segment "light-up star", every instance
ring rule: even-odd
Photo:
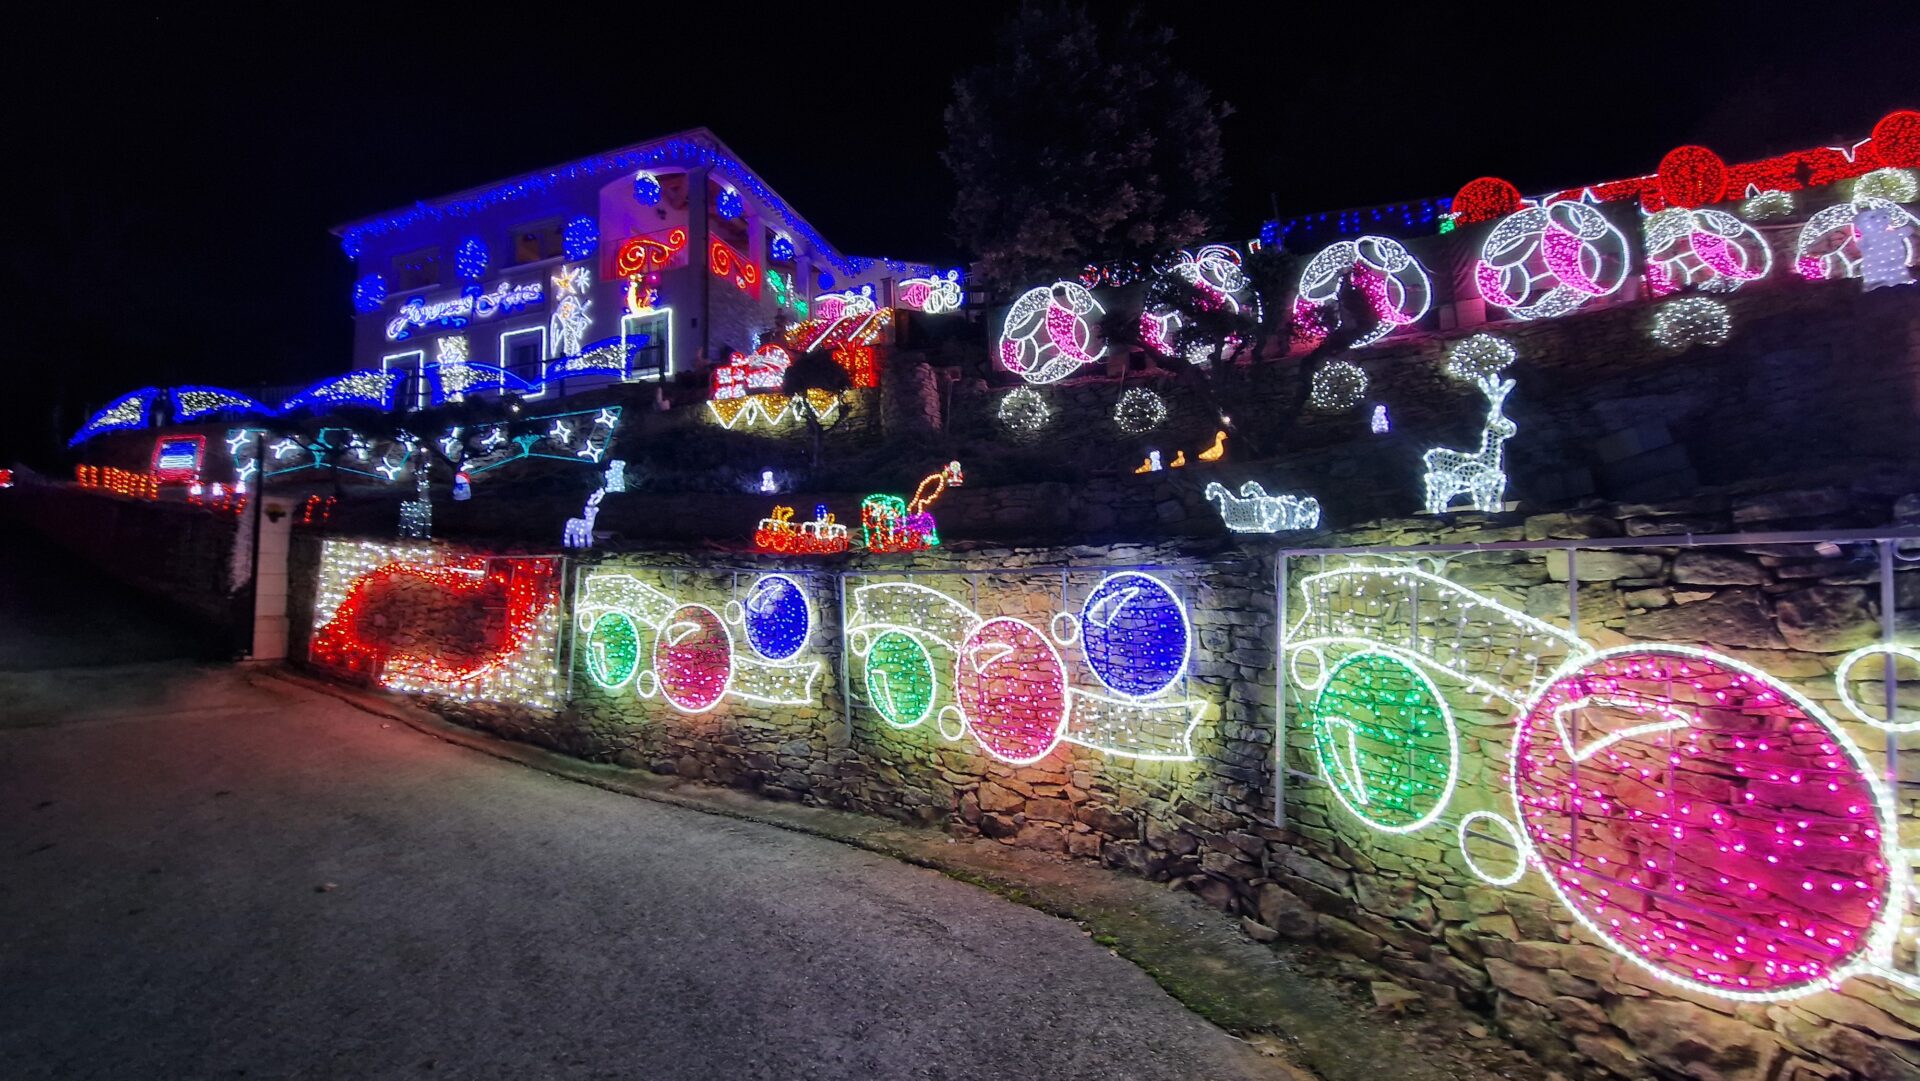
[[[611,429],[618,424],[619,415],[610,409],[602,408],[596,417],[595,423]]]
[[[230,455],[238,457],[243,447],[251,443],[254,431],[246,429],[232,430],[226,440]]]
[[[297,453],[302,449],[299,443],[291,438],[283,438],[272,445],[271,449],[276,457],[284,458]]]
[[[483,450],[490,451],[504,443],[506,438],[502,429],[498,427],[493,427],[482,440],[481,446]]]
[[[563,421],[556,421],[548,433],[548,439],[565,446],[570,443],[573,436],[572,428]]]

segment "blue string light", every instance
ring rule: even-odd
[[[276,410],[251,396],[231,389],[212,386],[194,385],[170,388],[168,392],[172,405],[172,415],[175,422],[192,421],[214,414],[248,414],[273,415]]]
[[[804,591],[792,577],[770,573],[755,580],[742,603],[742,616],[748,641],[759,654],[769,660],[782,661],[791,658],[804,648],[811,631],[811,613]]]
[[[566,258],[571,261],[581,260],[591,257],[597,250],[599,239],[597,225],[594,219],[588,216],[581,216],[568,221],[563,236],[563,245]]]
[[[472,196],[431,204],[423,202],[393,214],[366,219],[342,229],[341,244],[347,256],[358,258],[369,241],[445,220],[462,220],[522,199],[549,195],[563,184],[624,172],[643,172],[658,168],[711,168],[769,208],[789,228],[839,271],[855,277],[877,264],[899,273],[929,274],[932,267],[895,260],[843,256],[742,163],[708,146],[676,137],[636,150],[590,156],[560,167],[494,185]],[[636,178],[635,195],[643,201],[640,180]]]
[[[642,172],[636,175],[633,182],[635,199],[643,205],[654,206],[660,202],[663,192],[659,180],[651,173]]]
[[[457,274],[462,281],[475,282],[485,275],[490,261],[488,248],[480,238],[468,236],[462,240],[457,248],[455,265]]]
[[[1168,586],[1150,575],[1128,572],[1107,576],[1087,597],[1081,612],[1081,642],[1094,675],[1107,688],[1130,699],[1151,696],[1169,688],[1185,672],[1192,636],[1184,607]]]
[[[733,220],[739,218],[744,212],[745,208],[743,199],[738,192],[731,188],[722,188],[716,198],[716,210],[720,217],[727,220]]]
[[[775,236],[770,246],[770,255],[773,260],[781,262],[791,262],[795,255],[795,248],[791,239],[783,234]]]
[[[362,276],[353,283],[353,309],[361,314],[379,310],[384,304],[387,297],[387,286],[383,276],[377,273]]]
[[[104,432],[144,427],[149,423],[151,405],[161,392],[156,387],[146,387],[121,396],[94,414],[69,441],[68,446],[72,447]]]

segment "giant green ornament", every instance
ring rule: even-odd
[[[605,611],[595,620],[585,642],[585,665],[588,676],[602,689],[613,691],[625,686],[634,675],[639,663],[641,640],[639,629],[628,614],[618,611]]]
[[[1321,773],[1346,809],[1369,826],[1386,832],[1409,833],[1428,825],[1441,814],[1457,781],[1458,739],[1454,722],[1436,686],[1424,673],[1398,656],[1364,651],[1345,658],[1332,670],[1311,706],[1310,730]]]
[[[865,683],[868,699],[889,725],[898,728],[911,728],[923,722],[931,714],[936,687],[932,661],[923,645],[914,636],[898,631],[887,631],[876,637],[865,659]]]

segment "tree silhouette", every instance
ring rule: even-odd
[[[838,400],[852,385],[849,373],[824,348],[796,354],[785,373],[782,391],[792,397],[792,407],[808,427],[811,443],[811,466],[817,470],[822,462],[824,434],[845,420],[847,413],[844,400],[831,423],[825,422],[815,410],[806,392],[810,390],[830,393]]]

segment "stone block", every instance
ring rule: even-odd
[[[1256,895],[1256,908],[1261,923],[1276,930],[1280,934],[1291,939],[1306,939],[1313,935],[1316,924],[1316,913],[1301,898],[1276,884],[1269,882],[1260,886]]]
[[[1605,582],[1629,578],[1646,578],[1660,574],[1665,566],[1663,557],[1654,553],[1601,550],[1580,551],[1571,561],[1580,582]],[[1569,575],[1569,554],[1563,551],[1546,552],[1546,567],[1549,578],[1557,582],[1567,582]]]
[[[1811,652],[1843,652],[1878,641],[1880,628],[1866,589],[1852,586],[1817,586],[1778,595],[1773,600],[1780,633],[1793,648]]]
[[[1686,549],[1676,555],[1671,579],[1676,583],[1686,585],[1759,585],[1767,581],[1767,575],[1757,559],[1744,555],[1708,549]]]
[[[1610,1006],[1609,1017],[1641,1056],[1680,1075],[1707,1081],[1744,1081],[1768,1076],[1784,1052],[1779,1040],[1769,1032],[1741,1020],[1716,1013],[1684,1001],[1651,997],[1620,999]]]
[[[1775,625],[1757,589],[1733,589],[1721,593],[1711,599],[1626,617],[1622,632],[1635,639],[1710,643],[1723,646],[1777,649],[1786,647],[1787,642]]]
[[[1485,960],[1486,971],[1494,986],[1509,993],[1543,1005],[1556,996],[1552,987],[1544,972],[1521,966],[1499,958],[1490,957]]]

